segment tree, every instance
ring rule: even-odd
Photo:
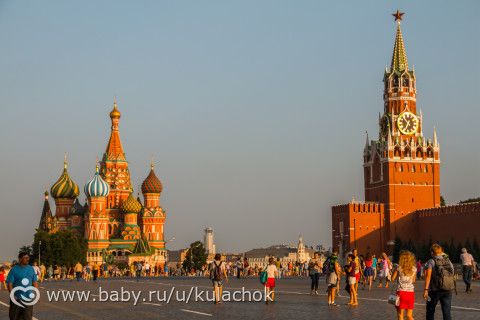
[[[39,252],[41,257],[41,263],[47,265],[64,265],[68,267],[75,265],[77,262],[86,263],[86,258],[87,246],[85,240],[79,237],[73,232],[68,230],[64,230],[53,234],[43,231],[37,231],[34,237],[33,250],[34,259],[38,260]]]
[[[190,245],[190,247],[186,254],[186,258],[183,262],[182,267],[187,271],[191,270],[192,268],[196,270],[200,270],[205,264],[208,256],[202,242],[200,241],[196,241]]]
[[[440,196],[440,206],[442,207],[446,206],[446,202],[444,197],[442,196]]]

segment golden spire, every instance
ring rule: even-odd
[[[152,171],[154,168],[154,157],[155,156],[151,155],[151,160],[150,165]]]
[[[391,64],[391,70],[394,71],[401,72],[408,69],[408,62],[405,47],[401,30],[400,23],[404,14],[398,10],[393,15],[397,23],[397,27],[395,40],[394,47]]]
[[[64,169],[66,170],[68,165],[67,160],[67,152],[65,152],[64,155]]]

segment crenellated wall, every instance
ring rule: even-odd
[[[471,242],[475,238],[480,239],[480,202],[475,203],[461,204],[435,208],[425,209],[415,211],[417,227],[417,240],[420,242],[427,242],[431,239],[433,241],[450,242],[453,236],[454,243],[463,243],[469,238]]]

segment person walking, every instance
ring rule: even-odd
[[[83,267],[81,263],[79,262],[78,261],[74,267],[75,275],[77,282],[78,282],[82,279]]]
[[[415,266],[415,256],[410,251],[400,251],[399,264],[393,273],[392,278],[392,284],[397,278],[397,291],[396,293],[399,299],[399,304],[397,307],[397,320],[403,320],[405,317],[405,311],[407,320],[413,320],[413,312],[415,300],[414,284],[416,280],[416,273],[417,269]]]
[[[358,250],[356,249],[354,249],[352,253],[353,253],[354,257],[355,267],[355,279],[356,277],[355,288],[356,292],[358,292],[358,289],[359,283],[361,279],[361,262],[358,254]]]
[[[267,280],[265,284],[265,294],[266,304],[270,303],[275,301],[275,278],[277,278],[279,273],[277,268],[275,264],[275,259],[272,257],[270,257],[268,262],[268,266],[266,268],[267,276]]]
[[[214,292],[214,300],[215,304],[219,304],[222,300],[223,288],[223,280],[228,282],[228,278],[225,263],[221,259],[221,254],[217,253],[214,258],[214,261],[211,263],[209,268],[210,278],[212,281]]]
[[[308,269],[309,271],[309,275],[311,279],[311,295],[318,295],[318,289],[320,274],[322,267],[320,259],[319,254],[318,252],[315,252],[313,258],[309,260],[309,265]]]
[[[347,262],[346,272],[348,276],[348,283],[349,289],[350,299],[348,304],[352,306],[357,306],[358,304],[357,293],[357,287],[356,285],[357,281],[356,274],[356,270],[355,255],[352,253],[348,255]]]
[[[135,265],[135,270],[136,280],[138,283],[141,278],[143,267],[142,263],[139,261],[137,261]]]
[[[469,253],[468,252],[466,248],[462,248],[462,255],[461,253],[460,258],[462,265],[462,270],[463,280],[466,286],[466,290],[465,291],[466,293],[470,293],[472,292],[471,285],[473,274],[474,264],[475,262],[473,256]]]
[[[236,268],[236,273],[237,279],[240,279],[242,275],[243,264],[241,258],[242,257],[238,257],[238,258],[235,264]]]
[[[5,267],[4,266],[0,266],[0,291],[5,290],[7,290],[6,281],[5,275],[6,275]]]
[[[328,306],[339,306],[335,303],[336,291],[341,275],[341,268],[338,259],[337,253],[338,252],[334,251],[327,260],[324,264],[324,268],[326,272],[327,280],[327,290]]]
[[[455,288],[454,267],[447,255],[443,252],[443,248],[438,244],[433,244],[431,247],[431,252],[432,258],[427,262],[425,276],[424,298],[427,300],[426,309],[426,320],[434,320],[435,309],[438,302],[440,302],[444,320],[451,320],[451,310],[452,292]]]
[[[391,274],[392,264],[386,253],[382,253],[381,258],[379,279],[379,283],[378,287],[381,288],[383,283],[383,280],[385,280],[385,288],[389,288],[389,282],[391,278]]]
[[[19,263],[12,268],[8,274],[6,282],[10,293],[14,290],[13,299],[23,306],[19,306],[10,299],[9,314],[9,320],[32,320],[33,316],[33,305],[23,305],[24,297],[30,297],[34,294],[30,287],[38,288],[38,280],[37,275],[33,267],[29,265],[29,254],[25,252],[21,252],[18,256]]]
[[[377,275],[377,266],[378,260],[375,254],[373,254],[372,257],[372,266],[374,273],[373,277],[373,281],[376,281]]]
[[[367,253],[367,255],[364,261],[365,267],[364,276],[366,284],[367,282],[368,284],[368,290],[370,291],[372,287],[373,279],[374,275],[373,262],[373,258],[371,254],[369,253]]]
[[[96,261],[93,265],[92,270],[93,277],[93,281],[96,282],[98,278],[100,271],[100,267]]]

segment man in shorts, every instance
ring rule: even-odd
[[[223,284],[223,280],[228,281],[226,268],[224,263],[221,259],[221,254],[216,253],[214,260],[210,265],[209,271],[210,273],[210,278],[212,282],[214,289],[215,304],[221,303],[222,298]]]

